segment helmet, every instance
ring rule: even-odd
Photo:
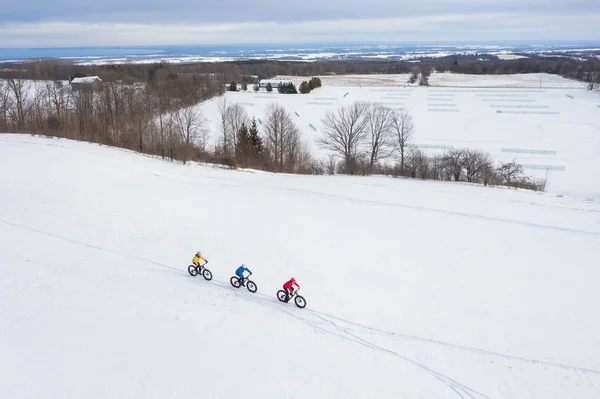
[[[290,281],[294,283],[296,283],[296,280],[293,276]]]
[[[201,256],[201,251],[197,251],[196,255]]]
[[[242,262],[241,267],[245,268],[245,263],[244,265]]]

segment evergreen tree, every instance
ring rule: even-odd
[[[253,157],[257,159],[260,157],[263,152],[263,144],[262,139],[259,134],[256,118],[253,118],[252,123],[250,127],[249,134],[249,140],[251,145]]]
[[[298,92],[295,86],[291,81],[290,83],[284,84],[278,86],[278,92],[284,94],[297,94]]]
[[[310,87],[310,83],[308,83],[305,81],[303,81],[300,86],[299,89],[300,93],[303,94],[307,94],[311,92],[312,88]]]
[[[307,83],[307,84],[309,91],[309,92],[315,89],[315,85],[314,78]],[[302,84],[300,87],[300,91],[302,94]],[[304,85],[307,82],[303,82]]]
[[[267,92],[272,92],[273,88],[271,84],[272,83],[268,83],[266,87]]]
[[[243,91],[247,91],[248,90],[247,83],[243,82],[242,85],[242,89]]]
[[[229,87],[229,90],[232,91],[237,91],[237,86],[235,81],[232,81]]]
[[[248,129],[244,122],[240,128],[237,134],[237,143],[235,152],[236,157],[241,164],[246,163],[247,159],[251,154],[252,150],[252,146]]]
[[[260,88],[259,84],[254,84],[253,88],[255,92],[257,92],[261,89]]]

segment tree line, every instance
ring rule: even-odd
[[[233,81],[243,84],[253,84],[260,80],[280,75],[311,76],[334,74],[412,74],[415,66],[414,62],[391,60],[352,59],[308,62],[257,60],[179,64],[158,63],[152,64],[129,64],[79,65],[69,61],[49,59],[25,62],[3,63],[0,78],[19,77],[23,79],[42,80],[64,80],[76,74],[95,75],[99,76],[106,82],[122,82],[128,84],[136,82],[150,83],[162,75],[169,75],[174,80],[181,79],[183,83],[190,75],[212,77],[221,88]],[[590,57],[584,61],[569,58],[564,55],[558,56],[549,55],[542,57],[526,53],[527,58],[511,60],[503,60],[491,55],[454,55],[437,58],[421,58],[418,63],[424,68],[431,71],[467,74],[505,74],[528,73],[548,73],[591,83],[596,86],[600,78],[600,60]]]
[[[217,141],[213,148],[209,142],[209,121],[195,105],[196,98],[210,98],[219,91],[216,82],[198,80],[193,98],[171,93],[179,87],[170,83],[167,75],[151,84],[129,85],[108,82],[99,90],[74,90],[61,81],[49,81],[35,88],[33,82],[17,78],[0,80],[0,131],[29,133],[55,136],[116,146],[185,162],[191,159],[222,164],[232,167],[248,167],[277,172],[312,174],[339,173],[364,175],[378,173],[426,179],[464,181],[487,184],[500,184],[537,189],[541,186],[525,177],[518,163],[496,164],[489,155],[480,151],[467,149],[453,150],[441,155],[429,156],[411,144],[415,128],[412,117],[407,110],[395,110],[376,104],[357,102],[327,113],[322,120],[322,135],[318,144],[331,155],[327,160],[313,157],[290,113],[283,105],[274,102],[267,107],[263,121],[250,118],[242,105],[230,102],[224,95],[218,100]]]
[[[125,84],[121,82],[104,82],[100,90],[74,90],[65,81],[32,81],[17,77],[0,80],[0,132],[12,132],[42,134],[110,145],[175,159],[187,160],[194,152],[205,151],[208,137],[207,120],[197,113],[190,111],[192,105],[218,95],[223,89],[208,75],[189,75],[175,78],[167,73],[159,73],[154,76],[151,82],[144,84]]]
[[[352,104],[327,113],[322,120],[323,134],[319,142],[322,148],[330,152],[332,156],[327,168],[329,173],[364,174],[376,173],[417,178],[450,181],[462,181],[487,185],[503,185],[538,190],[545,190],[546,181],[536,181],[525,175],[520,164],[514,161],[503,163],[495,162],[489,154],[480,150],[470,149],[453,149],[437,155],[427,155],[412,143],[415,127],[411,113],[405,109],[395,110],[379,105],[367,102],[357,101]]]

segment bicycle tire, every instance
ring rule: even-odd
[[[279,290],[278,292],[277,290],[277,297],[279,301],[284,302],[286,297],[286,295],[284,291],[283,290]]]
[[[189,274],[192,276],[196,276],[198,275],[198,271],[194,265],[189,265],[188,270]]]
[[[212,280],[212,275],[211,271],[205,268],[204,269],[202,274],[204,278],[204,279],[208,281]]]
[[[241,285],[240,282],[239,278],[235,276],[232,276],[230,279],[230,284],[235,288],[240,288]]]
[[[296,295],[294,299],[296,306],[298,306],[300,308],[305,308],[306,306],[306,301],[304,297],[297,295]]]
[[[253,281],[247,280],[246,285],[247,288],[251,293],[255,293],[257,291],[257,287],[255,283]]]

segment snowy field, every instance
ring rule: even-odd
[[[548,190],[552,193],[600,199],[600,94],[587,91],[584,84],[548,74],[513,75],[503,76],[434,74],[431,79],[432,87],[426,88],[405,85],[407,75],[372,75],[322,76],[323,86],[308,95],[282,95],[265,91],[226,93],[227,98],[244,106],[249,114],[263,120],[267,104],[278,102],[286,106],[295,119],[313,153],[319,157],[326,157],[326,153],[316,144],[321,134],[321,120],[326,113],[358,100],[377,102],[392,108],[407,108],[413,116],[415,123],[414,143],[429,152],[442,152],[441,148],[469,147],[487,151],[498,161],[510,161],[514,159],[524,165],[526,174],[543,178],[548,168]],[[217,98],[199,105],[211,123],[212,142],[216,141],[218,129]],[[299,85],[303,78],[283,77],[292,79]]]
[[[8,398],[442,398],[564,398],[593,399],[600,397],[600,319],[598,315],[600,268],[600,202],[516,190],[383,177],[299,176],[174,164],[122,150],[64,140],[0,134],[0,398]],[[276,301],[275,293],[290,276],[296,277],[309,304],[304,310]],[[232,289],[228,281],[235,267],[243,262],[253,270],[259,293]],[[210,282],[189,276],[186,269],[197,248],[208,257],[215,278]]]

